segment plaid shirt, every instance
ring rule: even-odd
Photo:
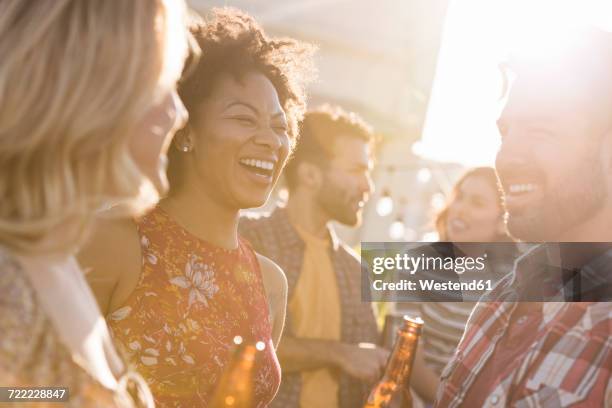
[[[612,407],[612,303],[600,302],[559,302],[533,303],[534,307],[540,308],[542,317],[532,343],[528,348],[516,350],[513,367],[497,378],[490,378],[488,389],[471,389],[472,384],[494,352],[497,344],[507,335],[521,292],[544,286],[540,283],[545,281],[548,264],[546,249],[544,245],[534,248],[516,261],[514,274],[509,275],[482,301],[477,304],[467,324],[465,332],[453,358],[442,372],[436,407],[460,407],[469,392],[486,396],[484,407],[510,406],[515,407]],[[612,250],[598,257],[580,270],[581,285],[589,294],[600,283],[612,283]],[[559,287],[575,285],[575,279]]]
[[[353,344],[364,342],[378,343],[379,337],[371,303],[361,302],[361,267],[358,258],[347,246],[340,242],[331,227],[329,230],[332,243],[330,251],[338,285],[341,310],[341,338],[343,342]],[[271,215],[258,218],[242,218],[239,227],[240,234],[251,242],[254,249],[259,253],[271,259],[279,265],[285,273],[288,281],[288,299],[292,297],[301,272],[304,254],[305,244],[291,225],[285,209],[277,208]],[[270,406],[280,408],[298,408],[301,389],[301,373],[283,373],[280,389]],[[362,406],[369,390],[366,385],[341,373],[339,380],[339,400],[341,408],[353,408]],[[291,318],[288,314],[283,335],[292,335]]]

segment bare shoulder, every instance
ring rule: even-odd
[[[261,270],[264,283],[268,292],[272,291],[276,292],[287,293],[287,279],[282,269],[274,262],[270,259],[262,255],[257,253],[257,257]]]
[[[139,237],[135,223],[130,219],[101,219],[95,225],[91,236],[78,254],[78,259],[81,266],[86,273],[86,277],[95,294],[103,313],[108,313],[116,301],[117,290],[126,286],[135,285],[139,275],[141,261]]]
[[[263,282],[268,300],[270,311],[270,317],[272,324],[272,337],[275,347],[279,344],[284,325],[286,312],[288,286],[286,277],[283,271],[278,265],[268,258],[257,253],[257,256],[262,274]]]
[[[135,223],[129,219],[121,219],[119,220],[101,220],[97,222],[90,238],[83,247],[79,253],[78,258],[84,270],[91,268],[88,272],[92,274],[98,274],[102,272],[108,275],[121,273],[114,268],[132,264],[136,260],[139,264],[140,252],[139,238]]]

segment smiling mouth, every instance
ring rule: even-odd
[[[257,176],[267,179],[272,179],[274,172],[276,162],[268,160],[263,160],[251,158],[247,158],[243,159],[240,159],[239,164],[248,171]]]
[[[542,188],[540,184],[532,182],[514,182],[506,184],[504,189],[505,193],[505,199],[506,203],[511,202],[521,203],[527,200],[541,192]]]
[[[504,200],[506,208],[512,213],[516,211],[522,211],[534,205],[532,201],[541,195],[543,188],[541,184],[534,182],[521,182],[515,181],[504,184],[505,195],[504,193]]]
[[[507,186],[506,194],[517,196],[525,195],[534,192],[538,189],[538,185],[534,183],[512,183]]]

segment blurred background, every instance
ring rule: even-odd
[[[560,38],[553,36],[553,21],[561,24],[587,19],[609,29],[611,13],[609,0],[378,0],[242,0],[224,1],[190,0],[190,5],[203,15],[214,6],[233,6],[251,13],[271,36],[289,36],[314,43],[320,48],[317,57],[320,78],[309,90],[309,106],[325,103],[338,104],[363,116],[383,138],[377,152],[377,164],[373,175],[376,191],[365,208],[363,225],[358,231],[338,227],[339,234],[354,247],[361,241],[435,241],[437,237],[430,222],[433,213],[444,204],[446,192],[465,168],[477,165],[492,165],[499,145],[499,135],[495,124],[502,102],[503,83],[499,65],[505,58],[509,50],[518,44],[548,47]],[[286,193],[281,186],[264,211],[275,205]],[[544,38],[550,33],[550,42],[532,42],[535,37]]]

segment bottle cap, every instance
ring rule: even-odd
[[[405,315],[403,317],[404,325],[404,329],[411,329],[420,332],[424,323],[422,319],[419,317],[415,317],[413,318],[409,316]]]

